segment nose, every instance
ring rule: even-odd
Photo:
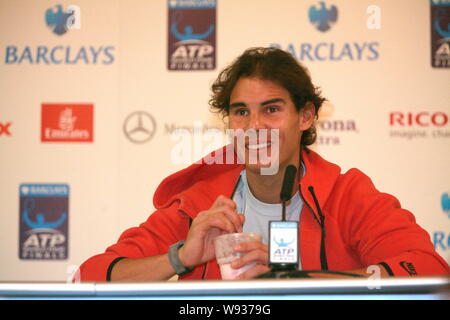
[[[258,112],[255,112],[250,115],[249,125],[248,123],[248,129],[254,129],[256,130],[265,128],[261,117]]]

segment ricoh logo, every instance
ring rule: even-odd
[[[449,124],[449,115],[443,112],[434,112],[422,111],[417,113],[409,112],[391,112],[389,116],[390,120],[390,126],[394,126],[409,127],[413,126],[426,127],[434,126],[435,127],[443,127]]]
[[[450,138],[450,113],[439,111],[420,111],[414,112],[394,111],[389,113],[389,126],[391,127],[390,136],[396,138],[405,138],[409,139],[420,138],[426,138],[430,137],[435,138]]]

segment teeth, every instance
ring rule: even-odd
[[[271,143],[259,143],[261,144],[247,145],[248,149],[253,150],[262,149],[267,147],[271,145]]]

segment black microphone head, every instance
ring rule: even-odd
[[[297,168],[293,165],[288,165],[285,171],[281,192],[280,195],[281,201],[287,201],[291,198],[293,186],[295,178],[297,172]]]

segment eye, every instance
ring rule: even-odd
[[[243,116],[248,115],[248,110],[246,109],[240,108],[242,109],[236,109],[234,112],[235,115],[239,116]]]
[[[266,112],[269,113],[274,113],[280,110],[279,109],[277,106],[269,106],[266,108]]]

